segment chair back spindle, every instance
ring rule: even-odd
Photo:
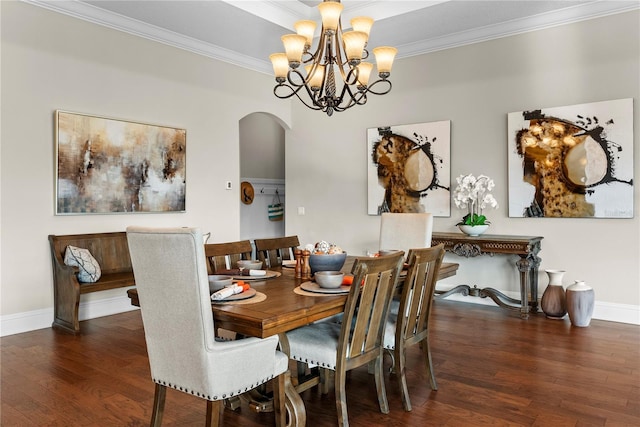
[[[293,251],[300,245],[299,240],[297,235],[283,237],[260,239],[255,239],[254,241],[256,249],[257,258],[264,262],[266,268],[273,268],[281,266],[283,260],[294,260],[294,255]]]

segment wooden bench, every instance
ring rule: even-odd
[[[80,295],[105,290],[134,286],[135,282],[129,253],[126,232],[111,232],[107,233],[68,235],[49,235],[53,269],[54,299],[54,320],[51,327],[76,334],[80,333],[79,316],[79,309]],[[88,249],[99,264],[102,272],[100,279],[94,283],[79,283],[76,276],[78,268],[65,265],[63,260],[67,245]]]

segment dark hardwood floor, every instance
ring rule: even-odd
[[[379,412],[373,378],[365,367],[354,371],[347,384],[349,415],[351,426],[640,426],[640,326],[593,320],[589,328],[575,328],[566,320],[550,320],[539,314],[526,321],[520,320],[517,314],[492,307],[437,300],[435,304],[431,341],[439,391],[431,392],[416,347],[409,352],[409,387],[414,411],[408,413],[403,410],[395,375],[387,374],[387,391],[390,407],[388,416]],[[1,338],[1,426],[145,426],[149,424],[154,388],[150,376],[140,314],[136,311],[81,322],[82,336],[72,336],[46,329]],[[198,426],[205,423],[205,401],[168,389],[164,421],[164,426]],[[314,389],[303,393],[310,427],[337,425],[333,391],[324,396]],[[261,426],[274,424],[272,414],[256,414],[244,404],[238,411],[224,410],[225,426]]]

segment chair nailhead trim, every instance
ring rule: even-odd
[[[311,364],[317,365],[321,367],[326,368],[333,370],[336,370],[336,366],[324,362],[320,362],[312,360],[310,360],[307,358],[301,358],[294,355],[291,356],[291,358],[298,361],[306,363]]]
[[[235,396],[251,390],[275,377],[275,375],[272,375],[259,382],[248,386],[243,389],[245,390],[239,389],[236,393],[236,391],[225,393],[220,397],[216,395],[214,396],[210,396],[200,392],[188,389],[185,387],[176,385],[165,381],[152,378],[153,382],[158,384],[178,390],[186,393],[191,394],[210,401],[215,401]]]

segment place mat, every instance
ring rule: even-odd
[[[256,295],[256,290],[252,288],[250,288],[245,291],[237,294],[232,295],[228,297],[223,300],[212,300],[212,302],[225,301],[233,301],[242,300],[246,299],[251,298]]]
[[[292,291],[297,294],[302,296],[321,297],[333,296],[344,295],[342,294],[326,294],[314,292],[306,291],[300,288],[300,286],[298,286]]]
[[[317,283],[310,281],[306,281],[308,282],[303,282],[300,286],[301,289],[313,293],[325,295],[330,294],[348,294],[350,290],[350,286],[341,286],[338,288],[324,288],[320,287]]]
[[[266,276],[258,276],[240,275],[228,274],[227,272],[233,270],[221,270],[216,274],[223,274],[228,275],[234,279],[234,280],[251,281],[267,280],[273,278],[281,276],[281,273],[276,271],[266,270]]]
[[[228,305],[236,305],[251,304],[261,302],[267,299],[266,294],[254,290],[255,295],[244,299],[232,300],[231,297],[224,300],[218,301],[212,301],[213,304]],[[240,293],[236,295],[241,295]]]

